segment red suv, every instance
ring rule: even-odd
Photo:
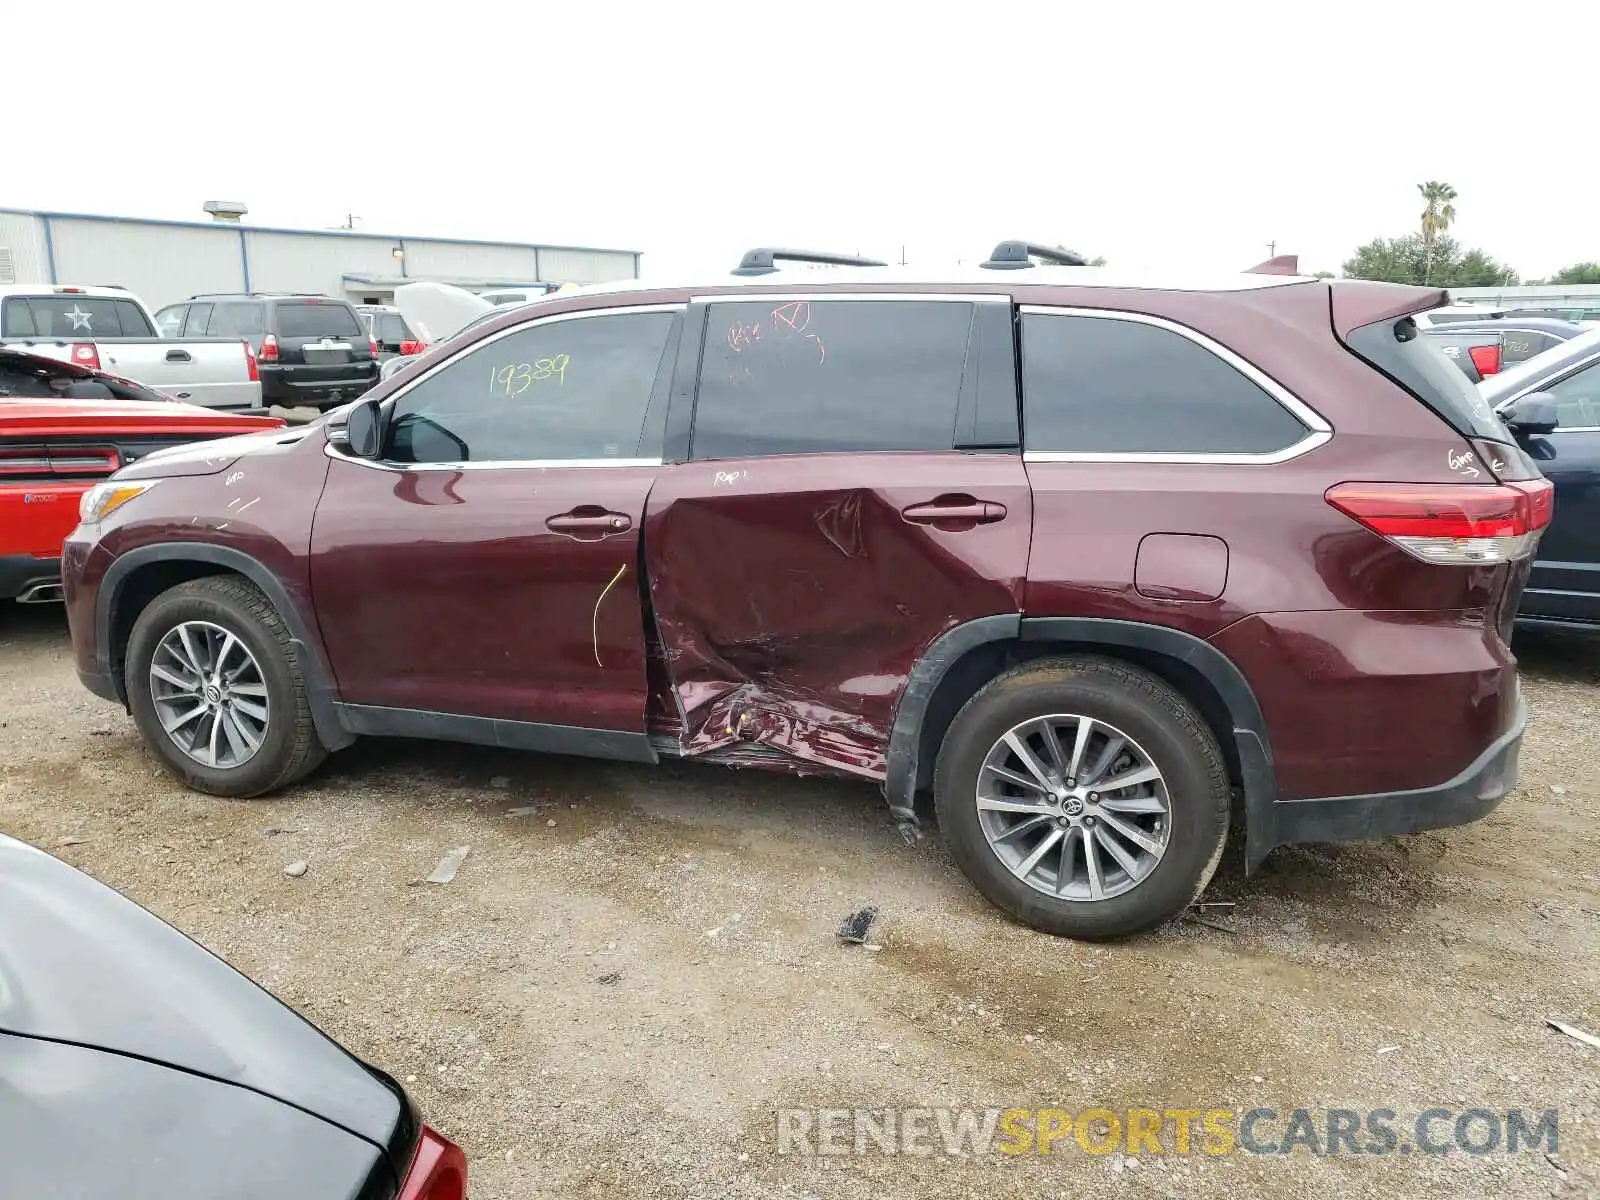
[[[1525,717],[1508,638],[1534,543],[1550,515],[1550,487],[1411,317],[1445,301],[1441,290],[1248,273],[1189,284],[1029,263],[1030,246],[1003,243],[984,268],[938,279],[870,265],[761,275],[783,254],[751,253],[740,275],[696,288],[597,287],[510,311],[421,359],[324,423],[266,438],[156,453],[118,474],[115,509],[91,512],[65,545],[64,576],[80,675],[91,691],[126,704],[153,752],[198,790],[253,797],[290,783],[360,734],[429,737],[640,762],[669,757],[867,778],[881,784],[895,818],[915,828],[914,797],[931,787],[940,827],[962,869],[991,901],[1031,926],[1084,938],[1122,935],[1174,916],[1198,896],[1217,867],[1238,795],[1250,867],[1280,843],[1403,834],[1482,818],[1512,788]]]

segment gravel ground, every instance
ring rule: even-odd
[[[1531,1197],[1600,1195],[1600,1053],[1544,1026],[1548,1015],[1600,1032],[1600,643],[1529,638],[1518,646],[1533,714],[1518,792],[1482,824],[1406,840],[1280,850],[1248,881],[1232,853],[1206,897],[1237,904],[1127,943],[1095,947],[1046,937],[1007,923],[965,883],[935,836],[905,847],[872,787],[678,764],[652,769],[421,743],[367,742],[335,757],[304,784],[275,799],[229,803],[185,791],[153,764],[124,714],[78,687],[59,609],[0,609],[0,829],[60,854],[217,951],[357,1052],[405,1080],[427,1117],[466,1148],[475,1196],[1062,1196]],[[1488,1156],[1089,1157],[1066,1140],[1051,1155],[805,1158],[776,1153],[775,1108],[879,1106],[1275,1107],[1560,1109],[1559,1152]],[[833,934],[844,914],[868,902],[881,908],[876,951],[838,944]],[[472,847],[452,884],[419,884],[451,846]],[[296,859],[310,864],[300,879],[282,873]]]

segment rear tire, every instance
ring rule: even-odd
[[[1232,792],[1217,738],[1195,708],[1166,681],[1120,660],[1075,655],[1026,663],[998,676],[969,700],[952,723],[939,752],[934,791],[940,829],[963,872],[991,902],[1022,923],[1051,934],[1091,940],[1126,936],[1173,919],[1200,896],[1221,859],[1228,829]]]
[[[237,576],[214,576],[181,583],[158,596],[141,612],[132,630],[126,656],[125,683],[129,706],[146,744],[172,773],[196,790],[219,796],[254,797],[281,788],[313,770],[327,754],[316,734],[302,667],[289,629],[260,589]]]

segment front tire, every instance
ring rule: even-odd
[[[1131,935],[1174,918],[1198,898],[1220,862],[1228,828],[1231,795],[1226,765],[1213,732],[1192,705],[1164,680],[1119,660],[1077,655],[1025,663],[999,676],[972,697],[955,718],[941,746],[935,777],[935,806],[944,837],[963,872],[989,900],[1023,924],[1053,934],[1091,940]]]
[[[239,577],[215,576],[182,583],[157,596],[138,617],[127,645],[125,683],[130,709],[146,744],[170,771],[196,790],[220,796],[253,797],[278,789],[311,771],[326,755],[314,729],[304,675],[291,635],[271,603],[254,585]]]

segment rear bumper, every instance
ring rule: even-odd
[[[1510,728],[1453,779],[1434,787],[1384,793],[1325,798],[1277,801],[1255,816],[1271,828],[1250,830],[1253,858],[1263,857],[1269,848],[1284,844],[1381,838],[1470,823],[1488,815],[1516,785],[1520,750],[1527,719],[1527,705],[1518,697]]]
[[[9,600],[27,596],[30,591],[40,585],[58,585],[61,578],[61,561],[59,557],[36,557],[29,555],[0,555],[0,600]]]
[[[363,394],[379,381],[379,363],[374,360],[342,366],[278,366],[263,364],[260,368],[261,400],[268,405],[276,403],[291,407],[306,403],[337,402],[355,398]]]

